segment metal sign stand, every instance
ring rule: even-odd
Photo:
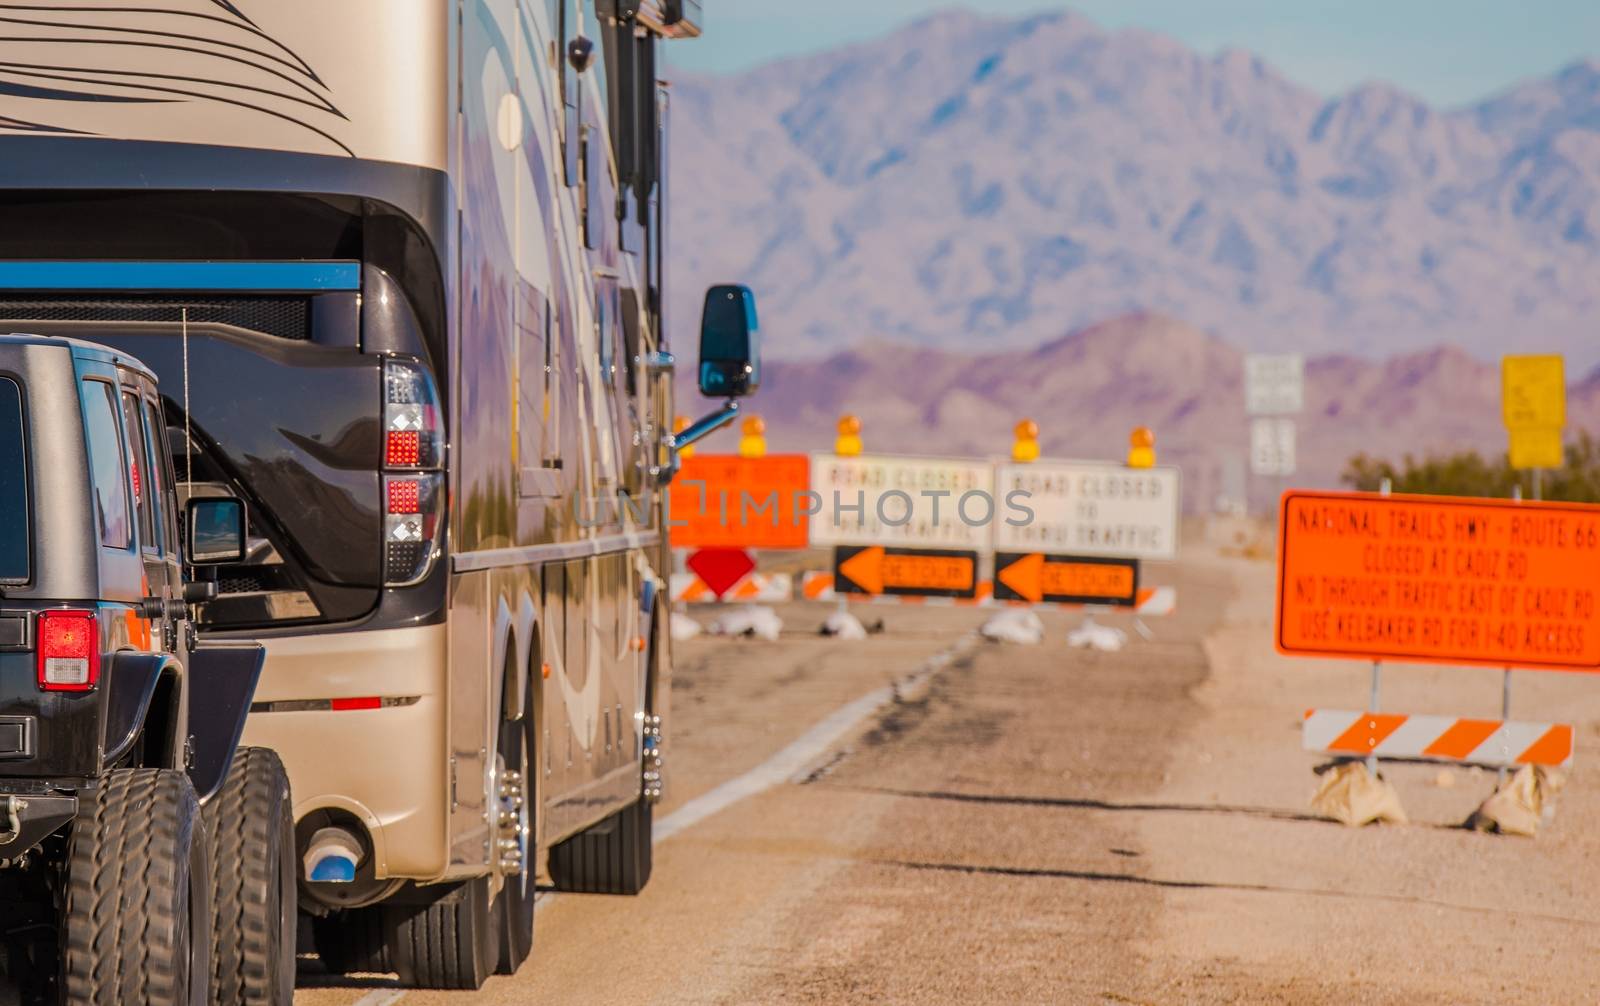
[[[1510,720],[1512,680],[1512,668],[1508,666],[1503,670],[1502,689],[1501,719],[1503,723]],[[1534,500],[1539,499],[1541,494],[1541,469],[1533,469]],[[1501,765],[1497,772],[1497,786],[1504,786],[1508,773],[1507,766]],[[1521,502],[1522,497],[1521,484],[1515,484],[1513,488],[1513,500]]]
[[[1509,722],[1510,718],[1511,698],[1512,668],[1508,667],[1503,671],[1502,692],[1502,702],[1501,711],[1502,723]],[[1508,769],[1503,764],[1498,771],[1498,785],[1503,786],[1506,780]]]
[[[1374,659],[1371,665],[1368,713],[1379,713],[1380,707],[1382,661]],[[1366,760],[1366,767],[1370,775],[1377,776],[1378,772],[1378,759],[1374,752]],[[1388,478],[1383,478],[1380,487],[1380,495],[1389,496],[1392,491],[1392,481]]]
[[[1381,673],[1382,661],[1374,660],[1371,665],[1369,705],[1368,709],[1370,713],[1379,712],[1381,681]],[[1374,752],[1366,760],[1366,766],[1369,773],[1376,776],[1378,772],[1378,759]]]
[[[1153,641],[1155,637],[1152,629],[1137,615],[1133,616],[1133,624],[1140,637],[1146,641]]]

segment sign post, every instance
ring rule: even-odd
[[[1566,416],[1566,392],[1563,357],[1559,355],[1510,355],[1502,358],[1502,404],[1503,420],[1508,432],[1510,463],[1513,468],[1533,470],[1533,493],[1535,501],[1542,497],[1542,470],[1563,467],[1562,435]]]
[[[1304,357],[1300,354],[1250,354],[1245,359],[1245,393],[1247,414],[1252,417],[1250,441],[1250,464],[1252,474],[1270,479],[1279,486],[1296,471],[1296,424],[1293,416],[1301,412],[1304,406]]]

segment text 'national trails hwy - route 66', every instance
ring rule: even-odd
[[[1286,654],[1591,671],[1600,671],[1600,617],[1596,604],[1600,581],[1600,507],[1475,499],[1290,492],[1283,496],[1280,523],[1277,645]]]

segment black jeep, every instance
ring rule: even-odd
[[[161,401],[153,374],[136,359],[101,346],[68,339],[0,334],[0,973],[0,1004],[65,1002],[95,1006],[289,1004],[294,990],[295,874],[289,783],[274,752],[236,747],[265,655],[259,643],[196,643],[188,606],[215,594],[215,584],[188,574],[243,558],[243,504],[231,498],[189,498],[181,514]]]

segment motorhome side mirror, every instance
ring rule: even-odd
[[[746,287],[739,285],[712,286],[706,296],[701,328],[699,386],[702,396],[719,398],[737,398],[753,394],[758,390],[760,379],[759,325],[754,294]]]
[[[234,564],[243,561],[246,547],[245,510],[241,500],[229,497],[190,498],[185,507],[185,525],[187,533],[187,563],[196,566]]]

